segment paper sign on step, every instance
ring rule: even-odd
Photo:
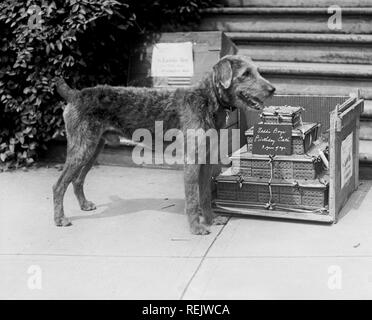
[[[183,42],[181,43],[158,43],[154,45],[152,54],[151,75],[153,77],[192,77],[194,73],[193,58],[193,46],[191,42]]]

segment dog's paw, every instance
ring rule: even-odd
[[[228,217],[222,216],[215,216],[213,219],[212,224],[215,225],[223,225],[227,224],[227,223],[229,219]]]
[[[202,223],[203,223],[208,226],[215,225],[225,225],[228,221],[229,218],[224,216],[218,216],[213,213],[202,217]]]
[[[209,228],[206,226],[202,224],[198,223],[191,226],[191,233],[197,235],[208,235],[210,232]]]
[[[66,217],[62,217],[62,218],[55,219],[55,225],[61,227],[59,226],[63,227],[70,226],[72,225],[71,221],[67,218]]]
[[[200,222],[205,225],[208,226],[209,226],[213,225],[213,221],[216,216],[212,211],[206,211],[208,212],[203,212],[200,217]]]
[[[89,201],[85,201],[81,206],[81,210],[86,211],[91,211],[96,209],[96,205],[93,202]]]

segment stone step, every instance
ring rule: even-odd
[[[226,35],[230,37],[239,48],[240,53],[250,56],[253,60],[270,61],[310,62],[323,63],[335,63],[368,64],[372,64],[372,35],[337,34],[297,33],[271,33],[249,32],[230,32]]]
[[[372,165],[372,141],[370,140],[360,140],[359,143],[360,143],[359,148],[359,159],[361,163],[366,164]]]
[[[363,118],[370,119],[372,119],[372,100],[365,100],[364,103],[364,111],[362,115],[363,115]]]
[[[372,34],[372,24],[370,23],[372,15],[372,7],[346,7],[342,8],[342,25],[341,29],[330,29],[328,22],[333,13],[328,13],[328,7],[221,7],[217,8],[210,8],[203,10],[203,19],[199,28],[201,31],[215,30],[219,30],[227,32],[270,32],[297,33],[321,33],[344,34]]]
[[[372,65],[348,64],[340,65],[342,64],[333,64],[329,63],[325,64],[319,63],[284,62],[272,61],[256,61],[262,71],[268,74],[275,74],[300,75],[341,78],[364,79],[370,79],[372,76]]]
[[[300,94],[333,95],[349,95],[350,92],[356,92],[359,88],[362,98],[372,100],[372,65],[346,64],[307,63],[266,61],[255,61],[259,67],[262,74],[276,86],[278,94]]]
[[[372,123],[371,119],[366,119],[362,118],[360,124],[360,132],[359,136],[360,140],[367,140],[372,141]],[[370,153],[372,154],[372,147]]]
[[[329,15],[329,7],[325,6],[319,7],[285,7],[275,6],[273,7],[215,7],[203,9],[204,13],[220,14],[235,15],[254,15],[258,14],[267,15],[273,15],[300,14],[323,15]],[[341,7],[343,15],[350,16],[370,16],[372,12],[372,7]]]
[[[372,4],[370,0],[316,0],[282,0],[278,1],[268,0],[224,0],[223,2],[225,6],[232,7],[302,7],[326,7],[331,6],[336,4],[342,7],[372,7]]]
[[[352,44],[372,44],[372,35],[364,34],[330,34],[308,33],[281,33],[277,32],[273,33],[249,32],[227,32],[226,34],[238,45],[245,42],[255,41],[268,42],[287,42],[324,43],[328,43],[335,44],[333,43]]]

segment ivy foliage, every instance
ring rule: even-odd
[[[64,104],[55,92],[55,79],[61,76],[69,80],[72,85],[78,88],[103,83],[118,85],[124,85],[127,78],[128,57],[132,48],[141,37],[156,31],[172,31],[192,29],[198,23],[201,9],[216,4],[210,0],[174,0],[170,1],[128,0],[25,0],[8,0],[0,2],[0,167],[5,168],[27,166],[37,161],[38,157],[52,139],[64,134],[62,113]]]

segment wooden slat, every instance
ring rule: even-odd
[[[300,220],[315,221],[329,223],[333,222],[332,216],[328,214],[320,214],[300,212],[289,211],[275,210],[268,210],[257,208],[247,208],[247,205],[244,203],[216,200],[214,210],[219,213],[226,214],[233,214],[248,215],[265,217],[276,218]]]
[[[360,136],[360,116],[359,116],[362,112],[362,110],[356,118],[355,125],[356,125],[355,132],[355,147],[354,160],[353,158],[354,164],[354,191],[358,189],[359,183],[359,153],[360,151],[359,142],[358,140]]]
[[[336,145],[336,131],[337,111],[335,108],[330,114],[330,132],[329,141],[330,149],[329,147],[330,169],[330,176],[329,199],[329,208],[330,214],[332,218],[332,221],[336,221],[336,215],[337,211],[336,204],[336,187],[340,183],[335,179],[337,179],[336,174],[336,164],[335,160],[337,156],[337,151],[335,147]]]
[[[337,110],[340,108],[336,108],[331,112],[330,119],[330,138],[329,142],[330,154],[330,194],[329,202],[330,212],[332,216],[337,222],[337,217],[339,212],[346,202],[352,193],[358,187],[359,181],[359,119],[360,115],[363,110],[363,101],[359,99],[356,103],[349,107],[341,113]],[[343,186],[341,186],[341,176],[342,172],[341,161],[341,143],[352,133],[353,145],[352,155],[353,157],[353,171],[351,179]]]

